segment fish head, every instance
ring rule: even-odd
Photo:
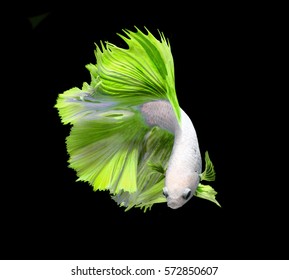
[[[177,176],[173,179],[169,180],[166,180],[165,185],[163,189],[163,194],[166,198],[168,207],[175,209],[180,208],[192,198],[198,186],[200,179],[200,175],[196,172],[191,172],[188,174],[183,174],[179,176]]]

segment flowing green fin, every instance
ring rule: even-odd
[[[195,195],[197,197],[205,199],[210,201],[216,204],[220,207],[222,206],[218,203],[218,202],[215,197],[217,193],[211,186],[207,185],[199,184],[196,190]]]
[[[117,97],[119,102],[124,105],[138,105],[150,101],[163,99],[170,101],[177,118],[180,122],[180,109],[175,90],[174,65],[170,45],[161,32],[160,34],[161,40],[156,39],[147,29],[147,35],[138,29],[135,32],[124,30],[125,35],[117,34],[128,44],[128,49],[120,48],[108,42],[96,47],[96,53],[97,65],[89,64],[87,67],[91,73],[93,80],[98,92],[100,92]]]
[[[112,193],[117,193],[122,190],[127,191],[131,193],[137,191],[137,172],[139,152],[143,138],[148,128],[142,125],[142,119],[139,112],[135,111],[124,113],[124,110],[115,110],[105,112],[100,118],[99,114],[95,119],[84,119],[80,122],[75,123],[71,130],[70,136],[67,139],[67,149],[70,156],[69,162],[71,168],[76,170],[80,181],[87,181],[93,186],[94,190],[108,190]]]
[[[120,205],[126,207],[126,211],[134,207],[139,207],[145,211],[151,208],[153,204],[167,202],[162,192],[164,185],[164,179],[165,175],[163,172],[166,168],[168,163],[173,145],[174,137],[172,134],[157,127],[155,127],[147,133],[145,142],[143,146],[142,155],[141,154],[138,170],[138,179],[137,177],[138,188],[136,192],[131,194],[123,191],[112,198]]]
[[[95,119],[100,119],[114,110],[117,106],[117,102],[112,100],[112,99],[102,95],[98,95],[96,99],[92,95],[94,89],[86,83],[84,83],[82,89],[75,87],[71,89],[66,91],[58,96],[57,102],[55,106],[58,110],[63,124],[74,124],[78,122]],[[132,113],[124,109],[122,115],[131,115]]]
[[[153,204],[167,201],[161,192],[164,185],[164,173],[173,147],[174,136],[169,132],[157,127],[147,127],[137,107],[123,107],[113,98],[106,96],[98,96],[89,94],[93,90],[85,83],[82,89],[74,88],[59,95],[58,101],[55,107],[59,110],[63,123],[69,123],[73,125],[70,134],[67,138],[67,150],[70,156],[69,161],[70,167],[77,171],[78,181],[85,181],[90,183],[94,190],[109,190],[116,202],[128,210],[134,207],[140,207],[145,211],[151,208]]]
[[[209,156],[208,152],[206,150],[205,155],[205,169],[203,173],[201,175],[201,181],[205,180],[206,181],[214,181],[215,179],[215,172],[213,164],[210,159]]]
[[[147,35],[138,29],[135,32],[124,30],[124,35],[119,35],[128,45],[127,49],[120,48],[108,42],[96,47],[95,55],[98,63],[85,66],[90,71],[91,79],[90,84],[84,83],[82,89],[75,87],[59,95],[55,106],[63,123],[72,125],[71,131],[66,141],[69,158],[69,166],[77,172],[78,180],[88,182],[92,185],[94,190],[108,190],[116,201],[129,209],[133,207],[140,207],[146,210],[156,203],[165,201],[162,192],[164,181],[164,173],[173,145],[173,135],[159,128],[148,127],[141,115],[138,105],[156,100],[167,100],[171,103],[177,118],[180,122],[180,110],[175,92],[173,59],[168,42],[160,32],[160,40],[156,39],[147,29]]]

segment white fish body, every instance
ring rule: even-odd
[[[186,203],[194,194],[199,183],[202,168],[202,164],[197,135],[194,127],[188,115],[181,109],[181,125],[178,123],[173,110],[169,102],[165,101],[155,101],[142,104],[141,111],[148,125],[153,126],[158,126],[169,131],[174,134],[174,143],[172,152],[168,164],[165,176],[165,186],[163,192],[167,200],[167,204],[170,208],[177,209]]]

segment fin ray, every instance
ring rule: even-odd
[[[138,153],[139,147],[146,132],[149,128],[142,124],[141,116],[135,116],[139,112],[135,111],[130,118],[123,119],[119,119],[111,117],[112,120],[107,121],[105,117],[99,119],[83,121],[75,124],[72,128],[70,135],[67,139],[67,149],[70,156],[69,162],[71,168],[75,169],[79,178],[78,180],[87,181],[93,186],[94,190],[103,190],[107,189],[114,193],[124,190],[130,192],[136,191],[137,185],[136,173],[138,161]],[[128,133],[123,133],[124,130]]]
[[[147,30],[148,34],[145,34],[137,28],[136,32],[124,30],[125,35],[117,34],[128,44],[128,49],[120,48],[108,42],[97,47],[95,53],[97,61],[96,67],[91,66],[87,67],[92,70],[91,75],[96,79],[100,78],[99,90],[113,96],[117,96],[122,100],[123,104],[139,104],[150,101],[164,99],[170,101],[172,105],[178,121],[180,121],[180,109],[175,90],[174,71],[173,58],[171,52],[170,46],[161,33],[161,42],[157,39]]]

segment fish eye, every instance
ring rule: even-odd
[[[182,195],[183,199],[187,200],[191,195],[191,190],[188,188],[186,188],[183,193]]]
[[[166,187],[164,188],[163,189],[163,194],[167,199],[168,195],[168,192]]]

